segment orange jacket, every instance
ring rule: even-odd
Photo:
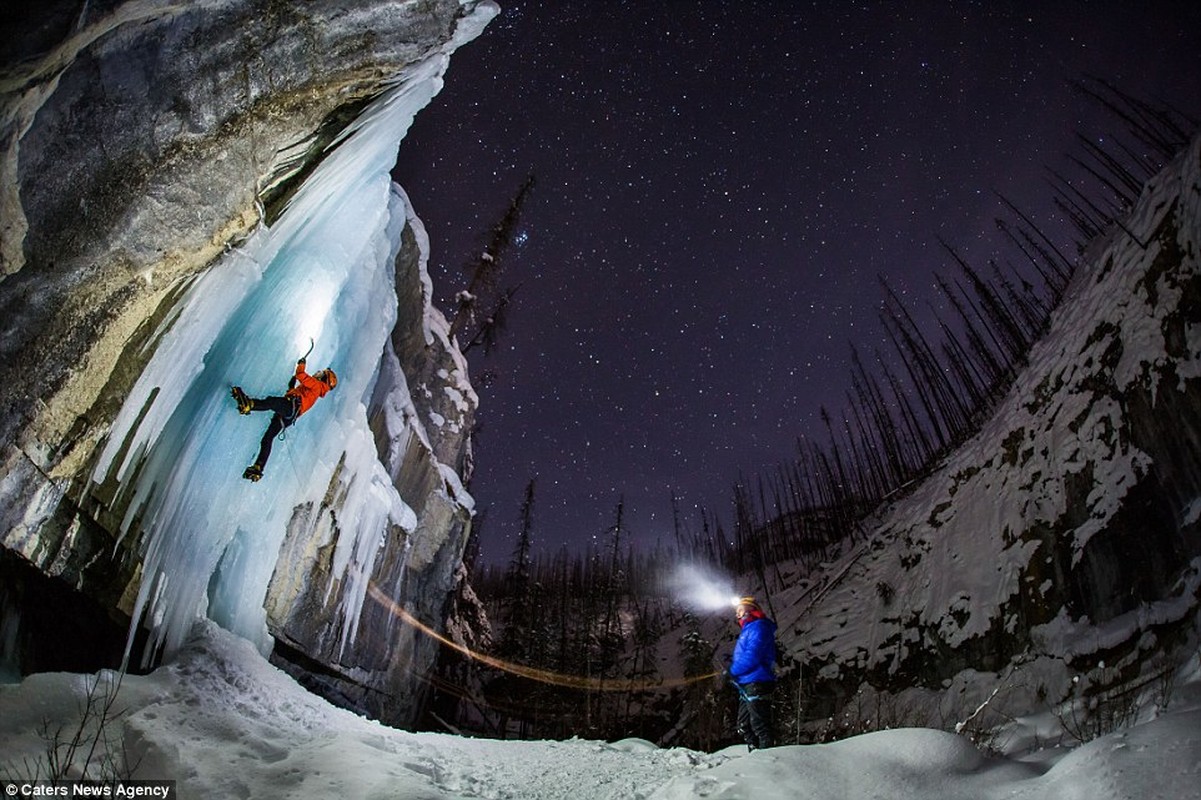
[[[295,375],[296,384],[286,392],[285,396],[299,398],[299,408],[297,417],[308,411],[318,399],[324,396],[330,390],[327,384],[307,374],[305,370],[305,363],[303,360],[297,363]]]

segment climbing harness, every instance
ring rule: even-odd
[[[762,699],[760,695],[752,695],[748,694],[744,686],[734,683],[741,699],[745,701],[750,702]]]

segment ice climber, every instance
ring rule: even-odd
[[[323,369],[312,375],[305,373],[306,359],[302,357],[297,363],[294,375],[289,379],[288,390],[283,396],[274,396],[263,398],[249,398],[241,388],[235,385],[231,391],[239,412],[244,415],[257,411],[272,411],[273,416],[261,440],[259,453],[254,463],[247,467],[242,477],[255,483],[262,478],[263,471],[271,452],[273,440],[286,428],[290,426],[313,406],[317,400],[336,387],[338,378],[332,369]]]
[[[741,627],[728,671],[729,678],[737,688],[739,695],[737,728],[750,750],[766,748],[773,746],[771,703],[771,696],[776,680],[773,668],[776,657],[775,635],[776,625],[759,607],[754,597],[744,596],[738,600],[735,610],[736,617]]]

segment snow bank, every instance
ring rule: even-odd
[[[877,732],[826,745],[783,747],[749,754],[737,746],[710,755],[683,749],[662,750],[638,739],[612,743],[581,740],[524,742],[471,739],[447,735],[396,731],[326,704],[266,662],[251,645],[208,622],[200,622],[172,664],[144,677],[125,676],[116,705],[126,711],[111,725],[119,734],[109,748],[126,748],[137,778],[175,780],[181,798],[238,797],[305,798],[323,797],[466,798],[690,800],[695,797],[778,799],[870,797],[931,800],[971,798],[1196,798],[1201,757],[1201,683],[1195,663],[1172,708],[1153,721],[1096,740],[1073,751],[1045,752],[1025,761],[987,757],[954,733],[917,729]],[[44,674],[27,677],[22,684],[0,688],[0,768],[19,778],[23,761],[34,762],[45,748],[36,731],[43,720],[71,726],[90,677],[70,674]]]

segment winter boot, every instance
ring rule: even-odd
[[[242,477],[252,482],[257,482],[262,478],[263,472],[263,468],[257,464],[252,464],[245,469]]]
[[[250,413],[254,406],[253,402],[244,392],[241,387],[232,386],[231,393],[236,402],[239,413],[245,415]]]

